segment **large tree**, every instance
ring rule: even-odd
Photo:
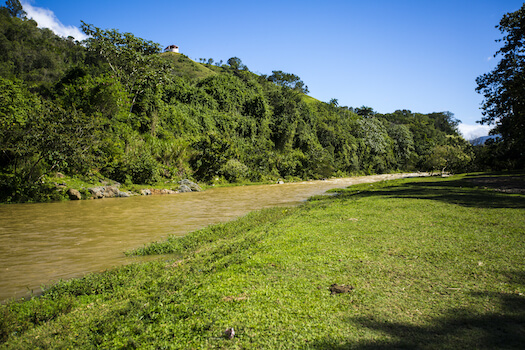
[[[91,36],[84,42],[89,50],[97,54],[107,63],[111,70],[126,89],[132,99],[130,109],[131,112],[137,99],[146,89],[156,87],[166,79],[166,65],[159,57],[160,49],[159,44],[136,37],[130,33],[122,33],[115,29],[103,30],[92,25],[82,22],[81,28],[86,35]]]
[[[477,78],[478,86],[476,90],[484,96],[483,108],[483,116],[480,123],[485,124],[497,124],[493,132],[501,135],[508,151],[507,156],[513,159],[516,167],[525,167],[525,4],[515,12],[505,14],[497,27],[504,36],[500,41],[504,44],[496,53],[494,57],[501,56],[501,60],[493,71]]]

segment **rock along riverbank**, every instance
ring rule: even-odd
[[[121,184],[117,183],[111,185],[97,186],[79,189],[69,188],[66,192],[70,200],[95,199],[122,197],[128,197],[138,195],[157,195],[174,194],[188,192],[198,192],[202,191],[201,187],[197,184],[187,179],[185,179],[178,182],[179,186],[177,190],[167,189],[158,189],[154,188],[150,189],[143,189],[138,192],[126,191],[121,191],[120,188]]]

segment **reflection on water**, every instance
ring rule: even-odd
[[[319,181],[315,181],[278,185],[248,186],[211,189],[204,192],[156,196],[106,199],[87,201],[73,201],[53,203],[0,205],[0,300],[23,296],[32,291],[38,292],[40,285],[47,285],[61,279],[81,276],[86,273],[98,271],[135,261],[140,258],[126,257],[123,252],[172,235],[182,235],[210,224],[233,219],[251,211],[267,207],[296,205],[311,196],[324,193],[328,189],[345,187],[355,183],[376,181],[388,178],[397,178],[403,175],[384,175]]]

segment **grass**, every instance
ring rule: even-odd
[[[477,176],[456,176],[449,178],[408,179],[354,186],[334,196],[317,197],[298,208],[275,208],[252,213],[235,221],[206,228],[181,238],[155,243],[138,250],[137,254],[172,254],[172,258],[161,257],[156,261],[128,266],[60,283],[48,289],[42,297],[0,306],[0,348],[169,348],[338,349],[443,348],[522,349],[525,339],[525,196],[496,192],[470,181]],[[331,295],[329,288],[334,283],[354,286],[350,293]],[[223,331],[232,326],[236,334],[232,340],[224,338]]]
[[[207,77],[216,74],[215,72],[207,67],[203,64],[195,62],[183,54],[170,52],[161,53],[161,57],[172,62],[175,68],[175,74],[184,77],[192,79],[197,79],[199,80]]]
[[[317,100],[317,99],[305,94],[303,94],[302,97],[302,99],[305,103],[310,104],[314,104],[322,101]]]

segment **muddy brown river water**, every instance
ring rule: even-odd
[[[32,292],[37,293],[42,285],[49,285],[59,280],[82,276],[87,273],[100,271],[119,265],[127,264],[143,259],[124,256],[124,252],[164,238],[170,235],[182,235],[211,224],[234,219],[254,210],[275,206],[291,206],[299,204],[311,196],[321,194],[332,188],[343,188],[353,184],[418,175],[414,174],[394,174],[315,181],[275,185],[247,186],[211,189],[197,193],[184,193],[172,195],[142,196],[84,201],[73,201],[50,203],[0,205],[0,301],[25,296]]]

